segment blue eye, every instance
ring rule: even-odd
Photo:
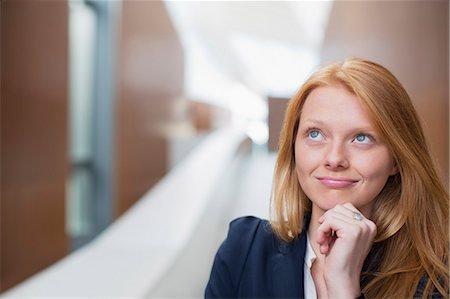
[[[361,144],[368,144],[372,142],[372,138],[368,135],[364,134],[358,134],[354,139],[355,142]]]
[[[316,130],[312,130],[308,132],[308,138],[314,141],[321,141],[323,138],[322,133],[321,135],[320,131]]]

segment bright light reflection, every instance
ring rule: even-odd
[[[224,99],[225,102],[230,103],[228,107],[232,114],[232,120],[234,125],[243,129],[254,143],[259,144],[265,144],[268,140],[268,128],[267,123],[268,109],[266,101],[261,97],[242,84],[238,83],[233,83],[228,87],[228,91]]]
[[[272,11],[264,6],[239,5],[240,13],[236,15],[233,9],[238,3],[224,2],[203,6],[193,2],[166,1],[166,6],[180,38],[185,54],[185,92],[187,97],[198,101],[202,101],[230,109],[234,125],[244,128],[255,143],[264,143],[268,140],[267,117],[268,112],[266,98],[270,96],[290,98],[299,87],[318,65],[320,60],[319,54],[332,5],[330,1],[321,1],[278,2],[273,4],[284,17],[289,18],[283,23],[278,23],[270,30],[263,26],[250,22],[248,16],[258,16],[263,20],[265,15],[269,17]],[[276,29],[281,33],[287,30],[294,30],[299,35],[290,35],[292,40],[277,38]],[[232,22],[234,26],[227,26],[227,22]],[[225,66],[224,63],[232,64],[232,67]],[[291,24],[283,29],[283,24]]]
[[[319,63],[318,51],[307,48],[296,47],[285,43],[281,43],[271,40],[266,40],[247,35],[238,35],[231,38],[231,43],[245,69],[248,77],[253,78],[251,82],[258,82],[257,88],[264,94],[272,96],[278,96],[289,97],[294,94],[297,89]]]

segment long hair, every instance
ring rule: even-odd
[[[368,281],[363,290],[366,297],[387,298],[404,298],[414,296],[418,284],[422,277],[427,277],[423,298],[428,297],[436,290],[448,299],[449,288],[448,252],[449,240],[448,221],[449,209],[449,196],[437,172],[417,114],[406,91],[392,73],[382,66],[371,61],[360,59],[350,59],[343,62],[329,65],[317,71],[305,82],[297,93],[289,102],[280,136],[278,154],[275,168],[271,202],[271,224],[274,231],[280,239],[290,242],[302,231],[304,215],[311,212],[311,202],[301,188],[296,174],[294,148],[303,104],[313,89],[324,86],[342,85],[355,94],[371,113],[378,129],[385,139],[394,157],[398,172],[390,177],[380,193],[375,200],[372,219],[377,226],[376,246],[380,255],[376,269],[362,274],[364,280]]]

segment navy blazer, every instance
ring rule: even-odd
[[[236,219],[231,222],[227,238],[220,247],[216,255],[208,284],[205,291],[205,298],[304,298],[304,277],[303,272],[306,249],[306,235],[309,219],[305,217],[305,228],[299,236],[290,243],[284,242],[276,237],[268,221],[249,216]],[[366,259],[363,269],[377,267],[379,259],[375,245]],[[414,298],[420,298],[428,278],[424,276],[419,283]],[[437,291],[431,296],[435,298],[443,298]],[[365,297],[361,294],[360,299]]]
[[[287,243],[280,240],[274,234],[268,221],[249,216],[237,219],[231,222],[228,235],[217,252],[208,284],[205,291],[205,298],[304,298],[304,289],[303,266],[306,249],[306,235],[305,231],[291,243]]]

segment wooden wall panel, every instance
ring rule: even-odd
[[[268,118],[269,134],[268,147],[269,151],[277,152],[278,150],[279,138],[283,123],[287,106],[289,100],[288,98],[284,98],[268,97],[268,108],[269,113]]]
[[[1,1],[1,274],[1,291],[5,290],[49,265],[65,255],[67,251],[67,240],[65,232],[65,183],[68,165],[67,142],[68,49],[67,16],[67,3],[63,1],[7,1]]]
[[[116,109],[116,153],[115,164],[116,174],[115,195],[116,215],[119,215],[132,205],[169,170],[169,148],[168,139],[162,134],[160,129],[170,122],[172,118],[173,105],[182,92],[183,80],[183,55],[180,43],[162,1],[123,1],[122,6],[120,39],[118,53],[118,95]]]
[[[445,183],[448,183],[449,175],[449,23],[449,1],[335,1],[333,5],[321,55],[323,64],[353,56],[369,58],[382,64],[392,71],[405,87],[411,97],[422,120],[425,132],[431,142],[432,148]]]

